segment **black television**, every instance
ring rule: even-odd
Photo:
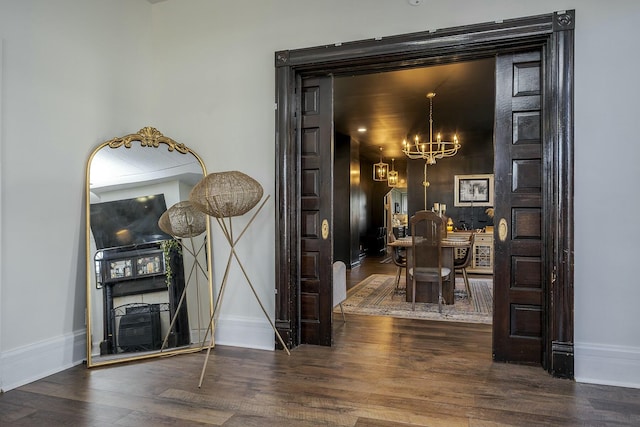
[[[90,204],[90,225],[97,249],[105,249],[159,241],[171,239],[169,235],[163,232],[158,225],[159,218],[167,210],[163,193],[149,196]]]

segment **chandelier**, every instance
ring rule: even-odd
[[[398,185],[399,175],[397,171],[395,171],[394,164],[394,160],[396,160],[392,158],[392,162],[391,169],[388,173],[388,175],[387,182],[389,187],[395,187]]]
[[[443,141],[439,132],[436,137],[436,141],[433,141],[433,98],[437,95],[433,92],[429,92],[426,96],[429,100],[429,141],[421,141],[418,135],[416,135],[412,144],[410,144],[404,139],[402,151],[410,159],[425,159],[423,184],[424,190],[424,209],[427,210],[427,188],[430,184],[427,179],[427,165],[432,165],[436,164],[436,160],[454,156],[458,151],[461,146],[456,134],[453,138],[453,141]]]
[[[387,181],[388,177],[389,169],[389,165],[383,162],[382,157],[382,152],[383,148],[380,147],[381,154],[379,163],[374,164],[373,169],[373,181]]]
[[[436,137],[436,141],[433,141],[433,99],[436,94],[432,92],[425,95],[429,100],[429,141],[421,141],[419,135],[416,135],[412,144],[409,144],[406,139],[403,142],[403,153],[411,159],[424,159],[428,165],[432,165],[436,164],[436,160],[448,157],[454,156],[461,146],[456,134],[453,138],[453,141],[443,141],[439,132]]]

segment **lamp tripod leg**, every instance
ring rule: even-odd
[[[270,197],[267,195],[258,208],[244,227],[238,237],[234,240],[233,235],[232,218],[228,218],[229,226],[225,223],[224,218],[215,217],[221,229],[230,246],[230,251],[225,273],[214,311],[211,317],[210,326],[213,321],[215,313],[218,311],[222,298],[222,294],[227,281],[232,256],[235,257],[248,283],[262,310],[288,355],[290,355],[288,348],[284,343],[284,341],[275,327],[258,296],[235,250],[235,246],[255,219]]]
[[[232,221],[229,217],[229,228],[226,227],[224,221],[218,221],[221,226],[224,234],[230,246],[230,257],[231,253],[235,258],[244,275],[246,280],[249,285],[265,316],[269,322],[279,341],[289,356],[290,352],[289,350],[263,305],[246,271],[235,250],[236,244],[243,235],[254,220],[259,212],[265,204],[269,197],[267,196],[247,223],[237,239],[233,240],[232,227]]]
[[[198,387],[200,388],[202,384],[213,341],[214,330],[211,326],[222,299],[222,294],[227,282],[231,259],[235,258],[261,309],[275,333],[280,343],[289,356],[290,352],[281,336],[267,312],[250,280],[246,271],[235,250],[235,246],[239,240],[245,233],[269,198],[269,196],[267,196],[249,220],[238,237],[234,240],[233,235],[231,218],[228,219],[229,223],[228,228],[223,219],[216,218],[221,229],[230,246],[230,251],[226,269],[216,305],[212,313],[211,320],[209,323],[211,331],[211,345],[208,347],[207,352],[201,373]]]
[[[199,379],[198,388],[201,388],[206,368],[209,357],[213,342],[213,334],[212,332],[211,345],[208,346],[207,351],[201,372],[200,378]]]
[[[165,348],[167,346],[168,338],[177,320],[177,316],[181,309],[186,296],[187,289],[191,282],[191,278],[195,270],[196,289],[197,293],[198,317],[200,312],[199,306],[200,304],[198,275],[196,266],[198,266],[202,272],[203,270],[197,259],[197,254],[195,250],[195,246],[193,242],[193,238],[190,238],[191,242],[192,250],[190,250],[183,245],[181,246],[194,257],[194,263],[192,266],[187,279],[175,312],[163,341],[160,351],[162,352]],[[198,330],[200,330],[200,320],[198,323]]]
[[[219,290],[215,306],[210,317],[207,330],[204,337],[201,345],[201,349],[204,348],[204,343],[209,332],[211,332],[211,338],[213,341],[213,337],[215,330],[215,326],[214,322],[215,314],[218,312],[225,288],[226,288],[227,279],[229,274],[232,259],[232,255],[230,252],[228,259],[220,290]]]
[[[244,275],[247,282],[261,309],[275,333],[279,341],[289,356],[290,356],[290,352],[280,334],[268,314],[249,278],[244,267],[235,251],[235,248],[232,244],[230,254],[230,258],[234,256]],[[208,346],[205,358],[202,369],[198,387],[201,388],[210,352],[212,346]],[[227,276],[225,276],[221,290],[226,283]],[[213,329],[211,332],[213,340]],[[219,297],[218,302],[221,301]],[[212,322],[213,320],[213,314],[212,316]]]
[[[214,318],[219,309],[228,280],[231,264],[233,257],[233,252],[230,252],[228,258],[223,278],[214,309],[213,309],[204,338],[202,342],[201,349],[204,347],[204,342],[210,331],[211,335],[210,341],[208,346],[199,381],[198,388],[201,388],[210,353],[214,343],[215,325]],[[227,240],[230,241],[231,236],[224,222],[220,223],[220,219],[216,218]]]
[[[251,289],[263,312],[265,316],[269,322],[277,337],[283,347],[289,356],[290,354],[289,350],[274,324],[268,314],[249,278],[236,252],[234,247],[231,248],[233,254],[241,269]]]

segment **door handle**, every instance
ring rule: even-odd
[[[325,240],[328,238],[329,234],[329,224],[327,219],[325,219],[322,221],[321,228],[322,239]]]
[[[506,241],[508,234],[508,226],[507,222],[505,218],[501,218],[498,225],[498,236],[500,241],[502,242]]]

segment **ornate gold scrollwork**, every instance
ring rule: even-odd
[[[160,143],[165,143],[168,147],[168,151],[173,151],[175,150],[183,154],[189,153],[189,149],[185,145],[165,136],[154,127],[147,126],[141,129],[138,133],[125,135],[125,136],[112,139],[106,142],[110,148],[116,148],[123,146],[126,148],[130,148],[133,141],[139,141],[143,147],[151,147],[158,148]]]

